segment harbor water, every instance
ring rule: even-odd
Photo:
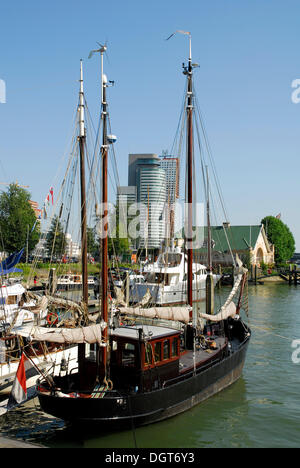
[[[243,448],[281,447],[294,448],[300,447],[300,287],[283,284],[266,284],[255,286],[249,286],[249,323],[252,330],[252,336],[242,377],[237,383],[185,413],[163,422],[140,428],[133,428],[129,431],[110,434],[100,430],[82,431],[77,428],[68,427],[65,423],[42,412],[36,399],[2,417],[0,421],[0,436],[31,442],[53,448],[212,448],[216,447]]]

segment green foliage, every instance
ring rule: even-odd
[[[88,253],[95,257],[99,254],[99,242],[96,237],[96,230],[95,228],[87,227],[87,249]]]
[[[46,243],[47,248],[50,256],[52,257],[62,257],[65,252],[66,242],[66,238],[60,221],[59,220],[58,216],[54,216],[52,220],[50,229],[47,234]]]
[[[2,192],[0,195],[0,218],[1,240],[2,244],[1,249],[9,253],[17,251],[26,246],[28,236],[28,250],[29,254],[33,250],[39,239],[40,233],[40,228],[39,223],[36,223],[36,215],[29,203],[30,199],[30,193],[16,184],[10,184],[7,192]],[[33,232],[32,229],[35,224]]]
[[[293,235],[287,225],[280,220],[275,217],[271,216],[266,216],[261,222],[264,226],[268,240],[275,246],[275,260],[276,264],[284,263],[292,257],[295,251],[295,241]]]
[[[109,226],[109,232],[110,234],[108,238],[108,255],[111,257],[117,257],[130,254],[130,243],[128,237],[124,237],[124,232],[126,232],[124,226],[120,220],[119,207],[118,205],[115,209],[115,222],[111,222]]]
[[[109,237],[108,240],[108,253],[110,257],[115,256],[120,256],[124,254],[128,254],[130,251],[128,238],[120,238],[117,232],[116,237]]]

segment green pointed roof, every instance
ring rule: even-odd
[[[253,249],[263,226],[259,225],[249,226],[232,226],[225,228],[222,226],[211,226],[211,236],[214,244],[213,250],[225,253],[230,251],[230,248],[235,251],[242,251],[247,250],[251,247]],[[194,229],[202,230],[202,234],[202,238],[207,239],[207,227],[199,227]],[[176,238],[183,238],[183,229],[176,234]],[[199,249],[195,249],[198,251],[205,250],[207,248],[203,247]],[[199,233],[199,238],[201,238],[201,230]],[[203,234],[204,229],[204,236]]]

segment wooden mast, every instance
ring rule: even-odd
[[[81,250],[82,272],[82,287],[83,301],[87,310],[88,304],[88,290],[87,257],[87,230],[86,207],[86,197],[85,174],[85,151],[86,137],[85,133],[84,110],[83,76],[82,59],[80,62],[80,81],[79,104],[79,137],[78,137],[80,153],[80,178],[81,200]],[[85,356],[85,344],[79,344],[78,351],[79,371],[81,371]]]
[[[108,200],[107,180],[108,160],[107,124],[107,114],[106,91],[107,82],[106,78],[103,74],[103,65],[101,72],[102,92],[102,144],[101,148],[102,166],[102,197],[103,217],[102,230],[103,228],[102,237],[102,247],[101,251],[102,257],[101,282],[102,291],[101,292],[102,318],[108,326],[108,224],[107,225],[108,210],[107,206]],[[108,327],[106,326],[103,333],[103,337],[106,345],[103,349],[103,363],[105,376],[106,376],[108,355],[107,349],[108,343]],[[101,49],[101,59],[104,51]]]
[[[206,195],[207,209],[207,230],[208,234],[207,237],[208,259],[208,273],[206,279],[206,313],[210,315],[214,314],[214,285],[213,278],[212,255],[212,240],[211,233],[210,210],[210,201],[209,184],[208,169],[206,166],[206,183],[207,191]]]
[[[88,302],[88,290],[87,257],[87,227],[86,204],[86,196],[85,173],[85,144],[86,140],[84,124],[84,101],[83,84],[83,80],[82,59],[80,62],[80,93],[79,116],[79,123],[80,131],[79,136],[80,158],[80,174],[81,196],[81,242],[82,274],[82,285],[83,300],[86,305]]]
[[[188,79],[187,94],[187,171],[188,195],[187,199],[188,207],[188,214],[187,255],[188,259],[187,270],[187,302],[192,308],[193,304],[193,250],[192,246],[193,232],[193,95],[192,72],[193,70],[191,54],[191,36],[189,33],[189,42],[190,46],[189,51],[189,56],[188,67],[184,69]],[[192,320],[192,309],[190,312],[190,317]]]

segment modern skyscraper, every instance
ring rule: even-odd
[[[165,170],[166,174],[166,201],[170,201],[171,204],[175,203],[179,196],[179,158],[174,157],[170,155],[163,154],[160,158],[161,163],[161,167]]]
[[[180,169],[179,158],[177,158],[167,154],[163,154],[160,158],[161,164],[161,168],[165,170],[166,178],[166,199],[168,218],[166,221],[168,224],[168,234],[171,238],[174,236],[175,216],[175,206],[176,202],[179,198]]]
[[[160,248],[162,241],[165,237],[165,230],[164,213],[166,197],[166,174],[165,170],[161,168],[161,160],[156,154],[150,153],[148,154],[129,154],[128,182],[128,187],[119,187],[118,191],[119,193],[118,197],[126,195],[126,193],[129,200],[130,193],[134,194],[134,186],[136,190],[136,202],[142,205],[139,211],[139,232],[137,242],[137,247],[148,249],[155,249]]]
[[[131,243],[131,248],[136,248],[136,243],[135,239],[131,239],[128,229],[132,220],[134,216],[130,212],[130,206],[137,203],[137,190],[136,186],[119,186],[117,189],[117,208],[119,216],[119,219],[115,221],[119,222],[119,235],[130,239]]]

